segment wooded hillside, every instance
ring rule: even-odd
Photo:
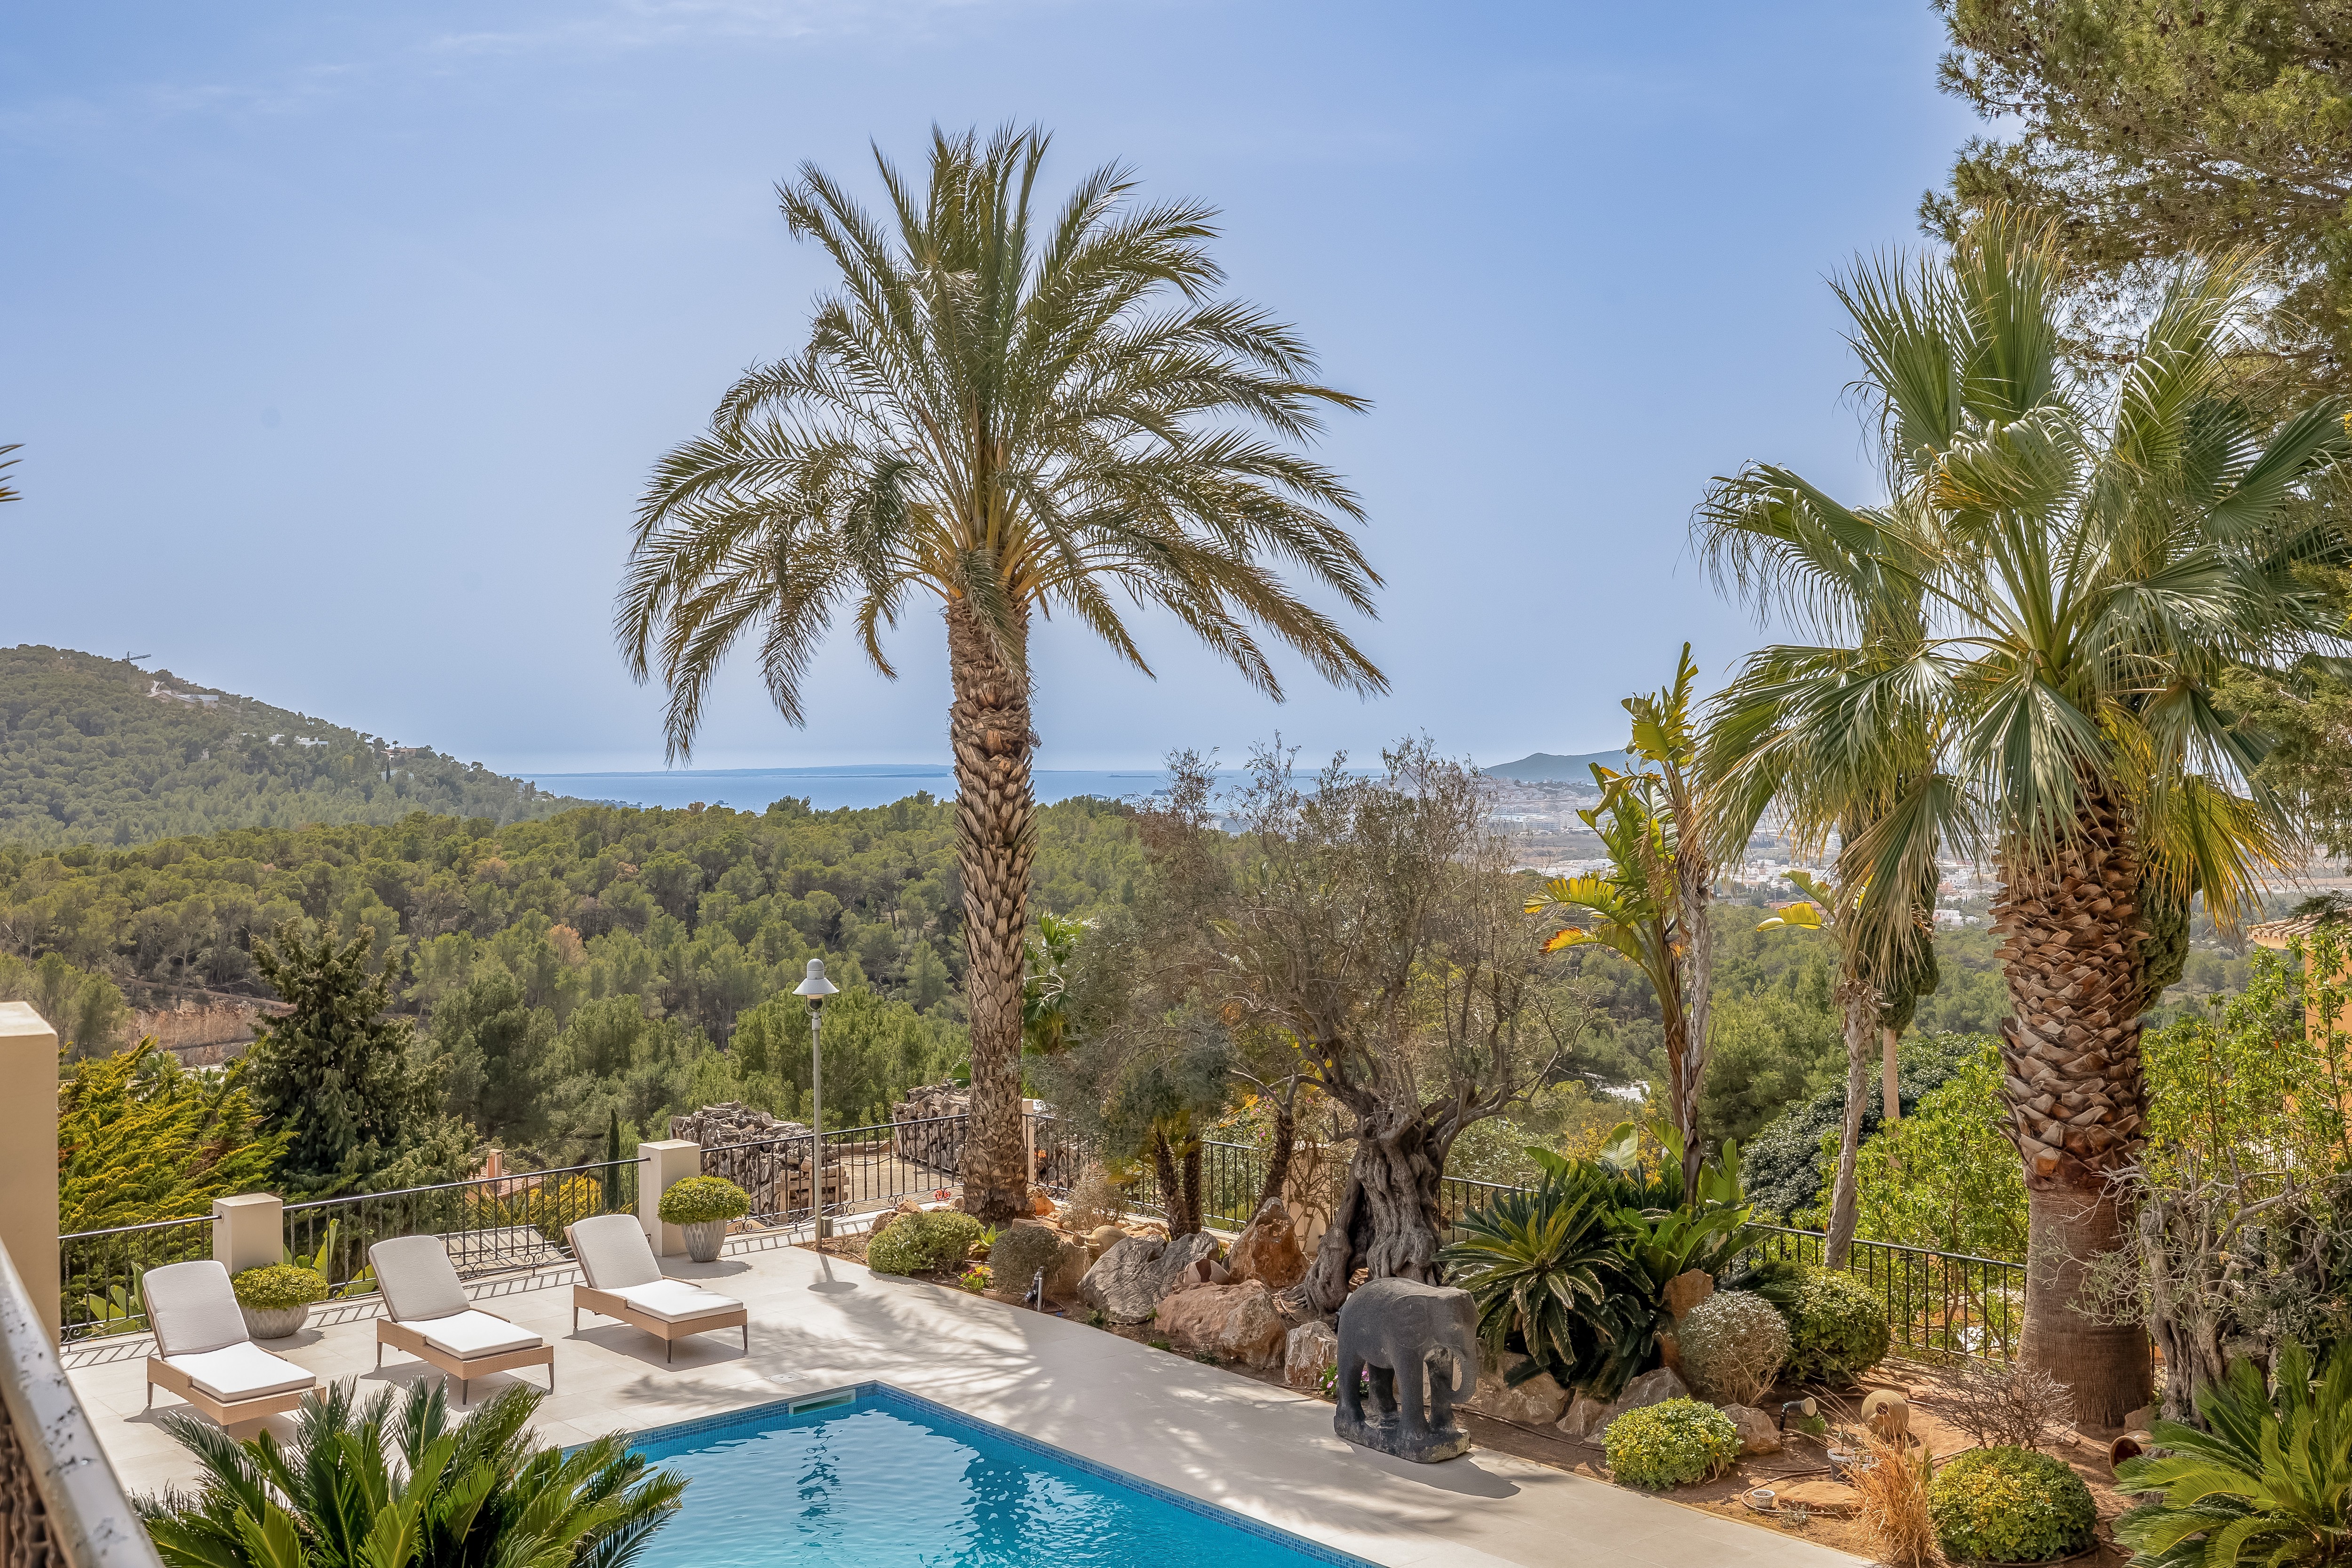
[[[494,824],[546,816],[583,802],[544,794],[533,786],[421,747],[395,748],[386,740],[245,697],[200,686],[120,660],[28,644],[0,649],[0,839],[44,846],[86,843],[128,846],[170,836],[248,827],[294,827],[315,822],[392,823],[417,810],[488,818]]]

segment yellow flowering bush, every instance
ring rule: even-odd
[[[1662,1490],[1710,1479],[1728,1469],[1740,1452],[1740,1436],[1735,1424],[1718,1409],[1699,1400],[1685,1396],[1628,1411],[1611,1423],[1604,1436],[1606,1460],[1614,1479],[1635,1487]]]

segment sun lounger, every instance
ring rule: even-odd
[[[552,1348],[542,1337],[499,1317],[473,1308],[439,1237],[410,1236],[373,1243],[368,1252],[388,1315],[377,1321],[377,1367],[386,1344],[418,1357],[458,1381],[463,1404],[471,1377],[537,1364],[546,1365],[551,1394],[554,1388]]]
[[[740,1301],[663,1275],[638,1219],[627,1215],[604,1215],[583,1219],[568,1228],[567,1235],[586,1282],[574,1288],[574,1331],[583,1310],[616,1319],[663,1339],[668,1361],[678,1338],[729,1327],[742,1328],[744,1350],[748,1351],[748,1312]]]
[[[158,1385],[224,1427],[293,1410],[318,1384],[316,1375],[253,1343],[226,1268],[216,1260],[205,1260],[156,1267],[143,1275],[142,1294],[159,1353],[146,1361],[147,1402],[150,1408]]]

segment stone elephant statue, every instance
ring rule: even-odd
[[[1477,1313],[1468,1291],[1399,1279],[1370,1281],[1349,1295],[1339,1313],[1336,1433],[1345,1440],[1419,1462],[1443,1461],[1467,1450],[1470,1437],[1454,1422],[1454,1396],[1474,1387],[1478,1371]],[[1371,1410],[1364,1408],[1369,1380]],[[1424,1409],[1423,1370],[1429,1387]]]

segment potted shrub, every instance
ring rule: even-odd
[[[750,1201],[742,1188],[722,1177],[703,1176],[686,1178],[671,1186],[662,1194],[657,1208],[661,1221],[680,1226],[689,1257],[699,1263],[717,1260],[728,1223],[747,1214]]]
[[[326,1281],[311,1269],[284,1263],[245,1270],[232,1277],[232,1286],[248,1331],[257,1341],[289,1337],[305,1326],[310,1304],[326,1297]]]

